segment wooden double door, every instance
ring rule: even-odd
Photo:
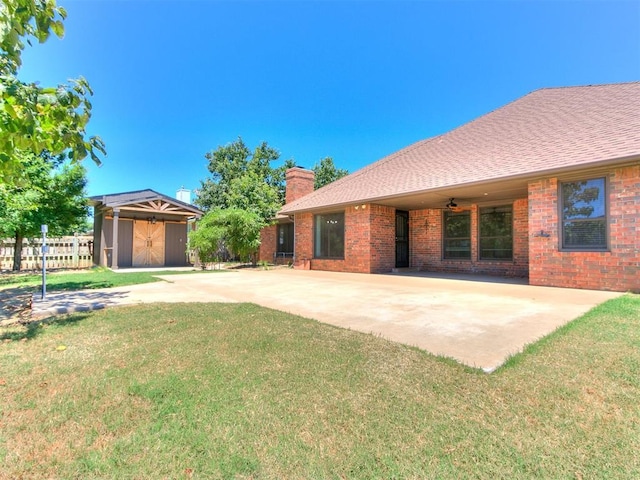
[[[133,230],[132,263],[133,267],[147,267],[163,266],[165,262],[165,226],[164,222],[151,223],[146,220],[134,220]]]

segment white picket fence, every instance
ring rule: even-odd
[[[68,236],[59,238],[47,238],[48,252],[46,257],[47,261],[47,268],[68,268],[73,269],[90,267],[94,264],[92,259],[93,247],[93,236]],[[26,239],[23,242],[21,260],[21,270],[42,269],[42,238]],[[12,270],[15,245],[15,240],[11,239],[0,240],[0,270]]]

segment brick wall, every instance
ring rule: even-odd
[[[442,258],[442,212],[439,208],[409,211],[410,251],[410,267],[422,270],[429,270],[431,266],[439,264]]]
[[[370,241],[371,245],[370,254],[370,273],[383,273],[390,272],[395,266],[395,208],[378,205],[368,205],[371,225]]]
[[[478,250],[478,216],[479,206],[471,205],[471,258],[463,260],[452,260],[443,258],[442,244],[443,226],[443,213],[441,209],[427,209],[410,211],[410,267],[428,271],[455,273],[471,273],[500,276],[521,277],[526,277],[528,273],[528,212],[526,199],[519,199],[512,202],[513,206],[514,225],[513,260],[507,261],[500,261],[480,260]]]
[[[640,222],[640,165],[634,165],[615,169],[608,174],[609,228],[610,250],[605,252],[564,252],[559,250],[558,178],[538,180],[529,184],[529,214],[530,236],[529,240],[530,284],[552,286],[620,291],[640,291],[640,233],[638,229]],[[591,174],[584,177],[586,179],[601,176]]]
[[[348,272],[355,273],[371,273],[371,223],[370,221],[371,205],[358,205],[357,207],[353,206],[345,208],[345,252],[344,259],[320,259],[314,258],[311,263],[311,268],[319,270]]]
[[[371,209],[371,205],[359,205],[356,207],[351,206],[345,209],[345,256],[341,271],[360,273],[370,273],[371,229],[371,223],[370,219]]]
[[[277,225],[270,225],[263,228],[260,233],[261,243],[259,249],[258,260],[261,261],[273,262],[277,244]]]
[[[529,208],[529,204],[527,199],[519,199],[513,202],[514,223],[513,224],[513,249],[514,263],[520,271],[516,273],[514,271],[514,276],[528,277],[529,273]]]
[[[313,258],[313,214],[296,214],[296,235],[295,242],[296,258],[294,264],[296,268],[310,268],[319,270],[351,272],[356,273],[376,273],[388,272],[393,268],[395,260],[395,209],[376,205],[365,204],[356,206],[350,206],[345,209],[345,259],[323,259]]]
[[[294,250],[295,254],[294,259],[294,268],[302,269],[306,269],[310,268],[311,260],[313,257],[313,213],[297,213],[294,220],[295,225],[294,244]]]
[[[390,272],[395,266],[395,208],[378,205],[368,205],[345,208],[345,259],[313,259],[313,214],[296,215],[296,268],[305,268],[303,258],[312,259],[309,264],[310,269],[364,273],[381,273]],[[528,211],[526,198],[513,201],[514,223],[514,258],[510,261],[490,261],[478,259],[478,214],[478,207],[474,205],[471,212],[472,226],[472,245],[471,260],[443,260],[442,255],[442,209],[413,210],[409,212],[410,248],[410,267],[430,271],[474,273],[503,276],[526,277],[528,273]]]

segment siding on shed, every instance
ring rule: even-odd
[[[184,266],[188,264],[188,261],[186,252],[187,236],[187,226],[183,223],[175,223],[167,222],[165,228],[165,266]]]

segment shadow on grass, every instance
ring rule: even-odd
[[[107,280],[100,280],[96,281],[69,281],[57,283],[49,283],[47,286],[47,291],[69,291],[89,289],[93,290],[94,289],[111,288],[115,286],[115,283]]]
[[[14,327],[0,335],[0,341],[16,341],[31,340],[35,338],[44,331],[44,326],[57,326],[62,327],[75,324],[87,318],[90,315],[87,313],[78,313],[60,317],[51,317],[47,319],[31,322],[23,324],[19,327]]]
[[[20,286],[11,288],[0,290],[0,320],[22,316],[31,309],[32,296],[35,290],[33,287],[25,286]]]
[[[73,313],[80,311],[98,310],[121,303],[122,299],[126,299],[128,295],[129,291],[93,291],[89,290],[67,291],[56,291],[47,296],[45,300],[41,300],[37,295],[34,299],[33,308],[33,313],[35,316],[50,315],[59,315]]]

